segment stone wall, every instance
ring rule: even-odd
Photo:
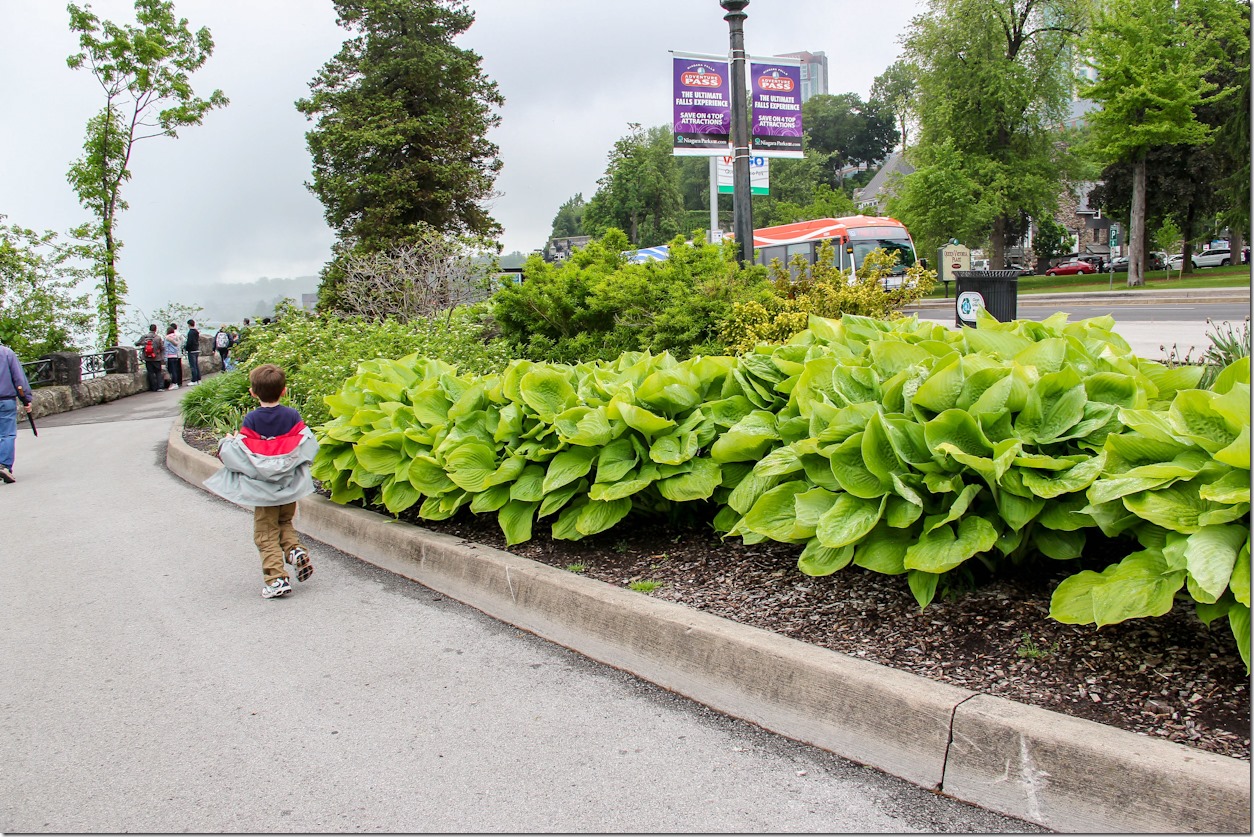
[[[32,415],[37,420],[41,417],[108,402],[147,391],[146,368],[135,347],[117,347],[119,372],[66,385],[55,385],[40,387],[34,391]],[[221,359],[212,346],[213,334],[202,334],[199,366],[202,377],[222,371]],[[190,382],[190,369],[185,355],[182,360],[184,384]],[[67,365],[73,366],[75,362],[68,359],[78,357],[67,353],[61,353],[57,356],[66,358]]]

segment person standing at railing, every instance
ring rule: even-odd
[[[148,333],[136,341],[136,346],[140,348],[140,355],[144,361],[146,369],[149,391],[154,392],[163,390],[164,339],[158,332],[158,325],[150,324]]]
[[[201,377],[199,367],[200,343],[200,334],[193,319],[187,320],[188,329],[186,343],[186,349],[191,378],[190,386],[198,385]]]
[[[182,383],[182,352],[183,344],[182,337],[175,323],[170,323],[167,328],[164,344],[164,352],[169,374],[171,379],[170,390],[179,389]]]
[[[7,484],[16,482],[13,472],[19,401],[28,415],[32,412],[32,390],[18,358],[12,349],[0,343],[0,480]]]

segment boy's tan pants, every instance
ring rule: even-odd
[[[298,534],[293,525],[297,504],[293,502],[285,505],[255,508],[254,521],[254,541],[261,555],[264,581],[267,584],[278,578],[289,578],[284,566],[284,557],[293,546],[301,546]]]

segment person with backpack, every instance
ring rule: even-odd
[[[175,323],[169,323],[164,340],[164,354],[171,381],[170,390],[179,389],[182,383],[182,362],[181,355],[183,344],[182,337]]]
[[[229,354],[231,343],[230,335],[227,333],[225,324],[219,326],[219,328],[214,338],[214,346],[221,360],[223,370],[226,371],[230,369],[229,358]]]
[[[185,347],[191,376],[190,386],[198,385],[201,377],[199,367],[200,341],[200,334],[193,319],[187,320],[188,329]]]
[[[139,354],[145,364],[149,391],[156,392],[163,389],[164,346],[164,338],[157,333],[157,324],[150,324],[149,333],[137,340],[135,345],[140,348]]]

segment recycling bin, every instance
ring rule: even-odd
[[[1020,273],[1017,269],[999,270],[955,271],[956,294],[955,299],[955,325],[976,327],[976,311],[981,307],[1001,323],[1017,319],[1017,286]]]

